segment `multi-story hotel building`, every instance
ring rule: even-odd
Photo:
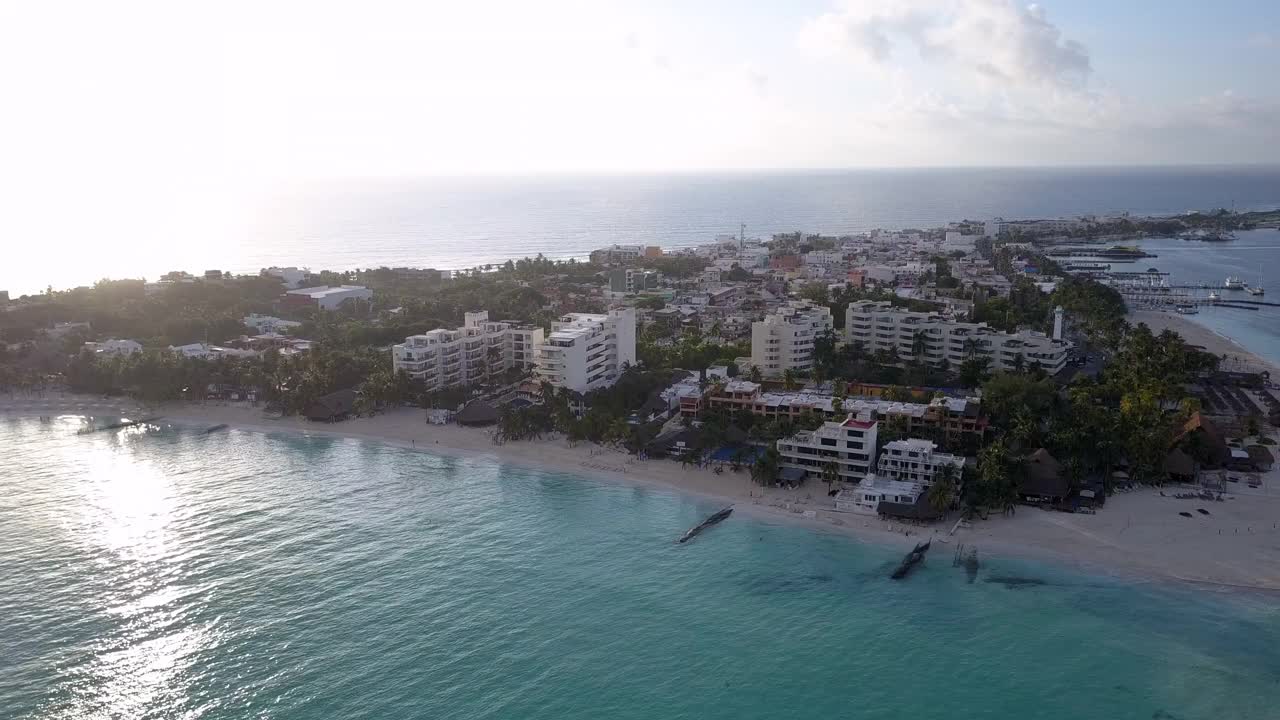
[[[797,419],[806,413],[819,413],[830,419],[874,409],[878,417],[911,436],[936,431],[949,440],[969,434],[981,440],[988,425],[988,419],[981,414],[980,398],[937,397],[927,403],[891,401],[873,397],[846,397],[838,402],[832,395],[812,392],[764,392],[760,384],[742,379],[734,379],[726,383],[715,392],[704,395],[704,404],[712,409],[721,408],[732,414],[745,411],[767,419]]]
[[[607,314],[571,313],[552,323],[552,332],[537,348],[536,361],[538,376],[557,387],[564,387],[582,393],[610,386],[616,381],[626,364],[635,364],[635,309],[630,307],[610,310]]]
[[[763,319],[752,324],[752,363],[765,377],[779,377],[789,370],[799,374],[808,374],[812,368],[813,343],[817,335],[834,327],[829,308],[807,301],[791,301]]]
[[[1017,368],[1019,355],[1025,368],[1037,365],[1053,375],[1065,368],[1071,342],[1054,339],[1042,333],[1025,330],[1014,333],[999,332],[983,323],[959,322],[939,314],[909,311],[892,306],[889,302],[864,300],[849,304],[846,313],[846,336],[849,342],[861,342],[868,351],[894,351],[903,359],[914,358],[918,339],[926,361],[937,366],[945,360],[955,367],[971,357],[985,357],[993,370],[1011,370]]]
[[[926,487],[932,484],[943,467],[952,467],[954,480],[959,481],[965,462],[962,456],[938,452],[936,444],[928,440],[915,438],[887,442],[880,455],[877,467],[877,475],[891,480],[919,483]]]
[[[866,410],[855,415],[851,414],[842,421],[828,421],[816,430],[800,432],[777,441],[776,446],[781,457],[781,467],[802,469],[810,479],[819,479],[827,462],[835,462],[841,480],[856,483],[873,471],[875,461],[878,423],[874,411]]]
[[[405,370],[413,380],[421,381],[429,390],[471,385],[486,381],[492,376],[513,368],[528,369],[534,366],[537,345],[541,344],[544,335],[541,328],[520,326],[507,322],[489,321],[487,311],[465,313],[463,327],[458,329],[435,329],[424,334],[407,337],[404,343],[395,345],[392,351],[393,371]]]

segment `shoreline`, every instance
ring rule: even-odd
[[[980,556],[1039,561],[1105,577],[1137,582],[1169,583],[1227,592],[1280,593],[1280,467],[1267,474],[1264,489],[1234,494],[1232,500],[1216,503],[1172,499],[1175,488],[1141,490],[1114,495],[1096,515],[1074,515],[1020,506],[1014,514],[977,520],[949,535],[958,515],[934,526],[914,526],[857,514],[836,512],[821,482],[794,490],[758,487],[746,471],[715,473],[662,459],[639,461],[622,451],[583,443],[571,448],[559,438],[495,445],[485,429],[427,425],[422,410],[403,408],[376,416],[326,425],[295,418],[269,418],[258,409],[236,404],[169,404],[151,409],[132,403],[49,393],[47,398],[21,400],[0,398],[0,416],[47,414],[87,414],[84,409],[104,410],[111,405],[121,414],[156,414],[172,424],[210,427],[221,424],[244,431],[355,439],[454,458],[475,459],[544,471],[564,472],[591,480],[661,489],[703,500],[731,504],[740,512],[764,520],[799,523],[810,529],[833,532],[895,550],[907,550],[926,536],[937,536],[945,549],[962,544],[979,548]],[[1188,520],[1177,512],[1208,505],[1213,516]]]
[[[1202,347],[1207,351],[1219,357],[1226,356],[1230,362],[1243,363],[1254,372],[1265,370],[1270,372],[1271,378],[1280,380],[1280,361],[1270,359],[1250,350],[1237,340],[1218,331],[1172,312],[1156,310],[1129,310],[1125,317],[1133,324],[1143,323],[1149,327],[1155,335],[1166,329],[1179,333],[1188,344]]]

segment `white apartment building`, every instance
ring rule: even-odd
[[[294,328],[301,326],[301,322],[286,320],[272,316],[262,315],[254,313],[243,318],[243,324],[261,333],[268,333],[284,335]]]
[[[945,360],[955,367],[972,356],[986,358],[993,370],[1013,370],[1022,356],[1022,365],[1028,368],[1037,364],[1050,374],[1056,374],[1066,366],[1067,355],[1072,343],[1054,339],[1042,333],[1025,330],[1014,333],[999,332],[983,323],[960,322],[935,313],[914,312],[895,307],[888,302],[864,300],[849,304],[846,313],[846,337],[851,342],[861,342],[868,351],[893,350],[903,359],[913,359],[917,333],[920,333],[926,361],[936,366]]]
[[[634,365],[636,361],[635,340],[635,309],[630,307],[610,310],[607,314],[571,313],[552,323],[552,332],[537,348],[536,362],[538,376],[557,387],[564,387],[582,393],[610,386],[617,380],[625,364]]]
[[[457,329],[435,329],[424,334],[407,337],[404,343],[395,345],[392,350],[393,372],[404,370],[411,378],[424,384],[428,390],[470,385],[486,381],[492,376],[513,368],[528,369],[533,366],[537,346],[542,342],[543,332],[541,328],[518,326],[508,322],[489,321],[487,311],[464,313],[464,327]]]
[[[836,265],[844,262],[845,254],[842,250],[816,250],[806,253],[801,257],[805,265]]]
[[[811,370],[813,345],[816,336],[834,327],[829,308],[806,301],[791,301],[763,319],[752,324],[752,363],[765,377],[778,377],[788,370],[805,375]]]
[[[932,484],[943,467],[951,467],[953,472],[952,478],[958,482],[964,466],[964,458],[960,456],[939,452],[935,443],[926,439],[910,438],[887,442],[881,453],[877,466],[877,476],[891,480],[918,483],[926,487]]]
[[[611,246],[597,249],[590,252],[589,257],[591,262],[599,264],[624,264],[633,262],[644,256],[661,256],[661,249],[653,246],[635,245],[620,245],[616,244]]]
[[[307,275],[307,271],[294,267],[273,267],[261,269],[261,274],[276,277],[289,289],[297,289],[305,280]]]
[[[881,502],[909,505],[915,505],[923,494],[933,483],[944,466],[951,466],[958,481],[964,464],[964,457],[936,452],[936,443],[923,439],[912,438],[887,443],[880,456],[876,472],[868,475],[860,481],[857,487],[842,490],[836,499],[837,510],[873,515],[877,513]]]
[[[835,461],[841,480],[856,483],[873,471],[875,461],[878,423],[874,411],[863,411],[856,415],[851,414],[843,421],[825,421],[821,427],[813,431],[804,431],[777,441],[776,445],[780,455],[782,467],[798,468],[805,471],[809,479],[820,479],[825,464]]]
[[[128,356],[142,351],[143,346],[135,340],[127,339],[111,339],[99,342],[85,342],[82,349],[98,355],[119,355]]]
[[[873,472],[860,481],[856,487],[842,489],[835,498],[836,511],[851,512],[870,515],[876,515],[881,502],[914,505],[918,500],[923,488],[920,484],[880,477]]]

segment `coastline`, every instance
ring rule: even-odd
[[[1207,351],[1220,357],[1225,357],[1230,364],[1240,366],[1255,371],[1264,370],[1269,371],[1273,379],[1280,379],[1280,361],[1268,359],[1250,350],[1233,338],[1172,312],[1152,310],[1130,310],[1127,314],[1127,318],[1132,324],[1144,323],[1156,334],[1167,328],[1181,335],[1187,343],[1202,347]]]
[[[264,416],[259,409],[237,404],[170,404],[149,409],[132,403],[49,393],[43,398],[0,398],[0,415],[77,414],[156,414],[175,424],[209,427],[222,424],[245,431],[361,439],[404,449],[578,475],[595,480],[652,487],[735,506],[738,511],[767,520],[801,523],[813,529],[845,534],[859,540],[896,549],[908,549],[927,534],[939,536],[941,557],[960,543],[977,547],[982,555],[1047,562],[1093,574],[1136,581],[1180,583],[1226,591],[1280,591],[1280,466],[1266,475],[1263,489],[1232,493],[1232,499],[1219,503],[1173,499],[1174,489],[1145,489],[1114,495],[1096,515],[1065,514],[1021,506],[1014,514],[977,521],[948,535],[956,518],[932,527],[913,526],[855,514],[836,512],[821,483],[793,490],[759,488],[746,473],[689,468],[668,460],[638,461],[624,452],[585,443],[572,447],[559,438],[495,445],[485,429],[427,425],[421,410],[405,408],[331,425]],[[1212,515],[1187,519],[1177,513],[1207,506]]]

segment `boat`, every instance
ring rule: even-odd
[[[1263,296],[1265,293],[1265,289],[1260,286],[1250,286],[1245,289],[1250,295],[1257,296]]]
[[[923,560],[931,544],[931,540],[922,543],[918,543],[913,550],[908,553],[903,559],[899,566],[893,571],[890,577],[893,579],[902,579],[910,572],[912,568]]]
[[[1211,302],[1215,302],[1220,300],[1220,295],[1215,292],[1210,292],[1207,299]]]
[[[1198,309],[1193,305],[1176,305],[1175,310],[1178,314],[1187,315],[1198,314]]]
[[[677,542],[684,543],[695,537],[705,529],[718,523],[729,517],[733,510],[732,505],[720,510],[713,514],[697,525],[687,531]]]
[[[1245,283],[1237,276],[1228,276],[1224,283],[1224,288],[1231,290],[1240,290],[1246,287]]]

